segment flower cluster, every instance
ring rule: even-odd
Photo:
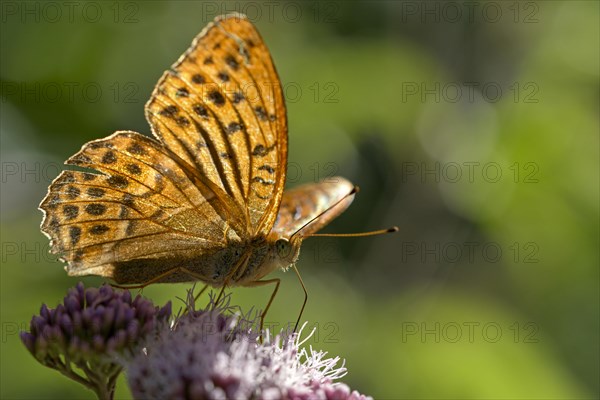
[[[54,369],[94,390],[100,398],[111,398],[116,379],[123,368],[115,359],[127,356],[147,334],[154,331],[159,321],[168,321],[171,314],[170,302],[161,309],[154,306],[152,302],[139,296],[133,300],[129,291],[115,291],[109,284],[98,288],[86,288],[80,283],[74,288],[70,289],[63,302],[54,309],[49,309],[45,304],[41,306],[40,315],[33,317],[30,324],[30,332],[21,332],[21,339],[31,354],[42,364]]]
[[[247,399],[344,399],[361,400],[367,398],[355,391],[351,392],[347,385],[332,382],[347,373],[343,365],[338,367],[339,357],[329,359],[324,352],[302,349],[302,345],[310,336],[300,342],[300,334],[281,334],[270,339],[266,331],[263,343],[253,329],[258,319],[231,313],[227,302],[203,311],[192,311],[180,317],[172,327],[167,327],[146,344],[145,350],[128,361],[126,367],[129,384],[135,399],[213,399],[224,398]]]
[[[310,337],[300,340],[301,334],[283,332],[273,337],[256,329],[259,323],[258,315],[242,314],[229,306],[230,296],[226,296],[219,302],[212,300],[205,310],[196,310],[192,289],[188,293],[185,312],[167,323],[171,316],[170,302],[163,308],[155,307],[150,301],[138,296],[133,301],[128,291],[116,291],[109,286],[87,289],[80,283],[68,293],[63,303],[53,310],[43,305],[39,316],[34,316],[31,322],[31,333],[21,333],[21,339],[33,356],[42,364],[55,369],[95,391],[100,399],[113,398],[116,378],[125,369],[132,394],[137,399],[214,399],[218,398],[255,399],[333,399],[364,400],[369,399],[344,384],[333,382],[346,374],[346,369],[339,357],[327,358],[325,352],[305,349],[303,345]]]

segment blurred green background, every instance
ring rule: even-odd
[[[243,11],[255,22],[271,51],[286,92],[290,131],[289,186],[339,173],[362,187],[352,207],[325,232],[353,232],[399,225],[399,234],[373,238],[343,239],[317,238],[305,241],[298,266],[310,294],[304,318],[318,329],[310,344],[347,359],[349,386],[377,398],[569,399],[598,398],[599,392],[599,3],[587,1],[503,2],[268,2],[6,2],[1,2],[1,211],[2,225],[0,397],[4,399],[93,398],[92,393],[35,362],[17,338],[44,301],[53,308],[77,279],[67,277],[60,263],[47,253],[48,241],[38,230],[42,215],[36,208],[64,161],[86,142],[125,128],[149,134],[142,108],[160,75],[188,46],[194,36],[218,13]],[[292,273],[277,273],[284,281],[268,318],[276,327],[295,320],[303,295]],[[271,288],[234,289],[234,302],[246,308],[265,306]],[[158,303],[183,295],[188,285],[152,285],[143,292]],[[118,398],[131,397],[124,381],[120,380]],[[86,285],[101,285],[101,279],[85,278]]]

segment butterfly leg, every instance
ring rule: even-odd
[[[225,282],[220,291],[213,306],[213,309],[216,308],[216,307],[221,300],[222,295],[223,296],[227,283],[228,282]]]
[[[296,332],[302,315],[306,304],[307,303],[308,295],[306,288],[300,275],[299,272],[296,267],[295,264],[292,264],[292,267],[298,278],[304,292],[304,300],[294,328],[294,332]]]
[[[194,296],[194,304],[196,303],[201,296],[207,289],[209,286],[210,285],[206,284],[204,286],[196,296]]]
[[[184,267],[180,267],[177,269],[181,272],[185,273],[193,278],[194,278],[199,281],[203,281],[203,277],[200,275]],[[208,289],[209,285],[210,284],[205,284],[204,286],[196,296],[194,296],[194,306],[203,293]],[[188,310],[187,309],[184,313],[184,314],[188,312]]]
[[[123,289],[143,289],[151,284],[159,282],[165,278],[173,274],[178,272],[182,272],[198,280],[202,281],[203,277],[195,273],[184,267],[178,267],[169,270],[145,282],[140,284],[126,285],[122,285],[114,283],[111,283],[111,286],[116,288]],[[205,291],[208,285],[206,285],[199,294],[200,295]]]
[[[245,269],[250,258],[251,252],[246,252],[248,253],[243,254],[231,271],[226,277],[223,283],[223,285],[215,303],[215,307],[218,304],[223,294],[225,289],[229,283],[232,277],[235,277],[239,270],[243,271]]]
[[[261,315],[260,328],[261,336],[263,329],[264,325],[264,321],[268,311],[278,291],[280,283],[280,279],[276,278],[274,279],[254,281],[244,285],[248,287],[252,287],[263,286],[269,284],[275,284],[275,287],[265,309],[264,310]]]

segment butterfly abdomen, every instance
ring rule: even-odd
[[[168,283],[200,281],[218,288],[226,284],[230,286],[237,286],[248,280],[254,280],[258,272],[270,272],[270,248],[266,246],[256,247],[238,242],[234,242],[223,248],[217,249],[209,252],[205,251],[200,254],[190,255],[188,259],[166,257],[156,258],[139,259],[113,263],[112,278],[117,284],[141,284],[152,281],[158,283]]]

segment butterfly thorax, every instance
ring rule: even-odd
[[[286,239],[273,234],[265,238],[260,238],[251,240],[246,247],[246,252],[239,257],[235,266],[229,265],[229,267],[223,265],[224,268],[235,268],[229,280],[229,285],[243,286],[255,281],[259,280],[275,270],[280,268],[284,270],[296,262],[299,256],[301,240],[290,242]],[[235,248],[236,256],[240,253],[240,248]]]

